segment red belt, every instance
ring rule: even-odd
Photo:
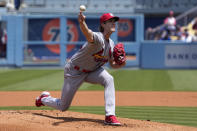
[[[84,69],[80,69],[80,67],[76,66],[74,66],[74,70],[75,69],[79,71],[83,71],[81,72],[87,73],[91,72],[91,71]]]

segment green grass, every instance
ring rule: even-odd
[[[168,123],[182,125],[197,127],[197,107],[134,107],[130,106],[128,107],[122,106],[118,106],[120,107],[116,107],[116,114],[118,117],[134,119],[142,120],[159,122],[164,123]],[[73,106],[68,109],[71,111],[80,112],[96,114],[104,115],[105,114],[104,109],[105,108],[100,106],[96,107],[79,107]],[[48,107],[43,107],[39,108],[35,107],[0,107],[0,110],[53,110],[52,108]]]
[[[125,91],[197,91],[197,80],[196,82],[197,74],[197,70],[133,70],[123,69],[121,70],[108,70],[114,78],[115,82],[115,86],[116,90]],[[35,90],[41,91],[46,90],[50,91],[54,90],[61,90],[63,83],[63,69],[47,69],[49,70],[43,69],[0,69],[0,91],[32,91],[30,90],[37,91]],[[80,88],[80,90],[103,90],[103,87],[99,85],[95,85],[87,83],[84,83]]]
[[[181,125],[192,126],[197,127],[197,107],[130,107],[132,106],[127,107],[123,106],[118,106],[120,107],[116,107],[116,113],[118,117],[128,118],[132,119],[145,120],[159,122],[164,123],[168,123]],[[104,115],[104,107],[71,107],[71,109],[70,110],[78,112],[82,112],[96,114],[100,114]]]
[[[0,71],[0,90],[3,91],[18,91],[41,90],[59,90],[62,88],[63,78],[63,71],[61,70],[44,70],[38,69],[33,70],[23,69],[24,70],[18,69],[13,69],[15,70]]]

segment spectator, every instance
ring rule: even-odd
[[[147,33],[145,35],[145,39],[148,40],[153,40],[154,38],[154,32],[152,28],[150,27],[148,28],[147,29],[145,33]]]
[[[165,29],[165,31],[164,29],[161,35],[161,39],[159,40],[171,40],[170,34],[170,30],[169,29]]]
[[[14,11],[15,10],[14,1],[15,0],[7,0],[6,6],[9,11]]]
[[[186,43],[192,42],[192,36],[189,34],[188,29],[185,29],[181,37],[181,40],[184,42],[188,42]]]
[[[194,36],[192,38],[192,42],[197,42],[197,31],[195,31]]]
[[[27,62],[31,62],[37,59],[36,58],[34,55],[34,53],[31,48],[27,48],[29,49],[25,49],[24,52],[24,60]]]
[[[19,10],[21,4],[21,0],[14,0],[15,8],[17,10]]]
[[[6,29],[3,29],[3,34],[1,40],[3,44],[6,44],[7,42],[7,33]]]
[[[6,58],[7,42],[7,33],[5,29],[1,29],[0,32],[0,39],[1,37],[0,42],[0,57],[2,58]]]
[[[16,11],[20,9],[21,8],[26,8],[27,6],[24,1],[25,0],[7,0],[7,2],[6,6],[9,11]]]
[[[1,0],[0,3],[0,7],[6,7],[6,1],[5,0]]]
[[[181,40],[182,32],[182,30],[180,26],[177,26],[176,29],[176,34],[174,35],[178,38],[175,40]]]
[[[173,34],[171,33],[174,33],[176,29],[176,20],[174,16],[174,12],[172,10],[171,12],[170,10],[169,15],[164,21],[164,25],[165,24],[167,29],[170,31],[171,35]]]

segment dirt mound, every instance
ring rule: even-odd
[[[55,111],[37,111],[33,110],[35,111],[0,111],[0,131],[54,131],[67,131],[65,130],[74,131],[79,131],[77,130],[84,131],[107,131],[111,130],[116,131],[132,131],[130,130],[139,131],[196,131],[197,129],[192,127],[180,126],[176,125],[159,123],[147,121],[135,120],[123,118],[118,118],[122,124],[122,126],[108,126],[103,124],[104,116],[102,115],[98,115],[82,113],[71,112],[69,111],[65,112]]]

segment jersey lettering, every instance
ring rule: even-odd
[[[102,49],[102,50],[92,55],[93,56],[95,61],[98,62],[102,62],[106,63],[108,60],[106,56],[102,56],[104,49]]]

